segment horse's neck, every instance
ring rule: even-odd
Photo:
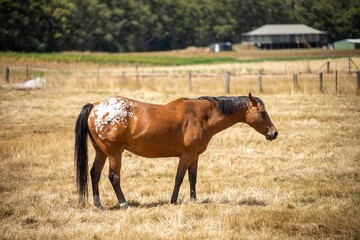
[[[235,113],[231,115],[223,115],[216,109],[214,109],[211,118],[209,118],[208,123],[208,127],[214,135],[219,132],[224,130],[230,127],[239,122],[245,122],[246,116],[245,118],[246,109],[241,109]]]

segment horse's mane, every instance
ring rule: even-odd
[[[241,109],[247,108],[247,105],[250,99],[246,96],[230,97],[223,97],[225,96],[217,97],[203,96],[198,98],[198,100],[207,100],[211,103],[217,102],[218,104],[218,109],[222,115],[231,115],[235,112]]]

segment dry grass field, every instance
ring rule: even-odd
[[[181,188],[178,205],[170,205],[170,199],[178,160],[174,158],[160,159],[146,159],[124,152],[122,172],[122,188],[131,208],[125,210],[116,209],[116,197],[108,180],[105,166],[100,183],[100,192],[103,203],[109,210],[100,212],[90,202],[84,207],[78,207],[76,191],[73,156],[74,135],[73,130],[76,117],[84,104],[119,95],[154,103],[165,103],[179,97],[197,97],[201,95],[222,95],[223,88],[210,84],[207,88],[189,93],[186,88],[168,89],[166,83],[154,89],[144,87],[139,90],[109,85],[97,86],[96,82],[89,87],[80,79],[71,79],[77,82],[72,84],[69,79],[57,77],[51,80],[45,89],[32,91],[16,91],[4,86],[0,90],[0,239],[360,239],[360,97],[353,92],[353,87],[346,88],[337,95],[303,91],[292,94],[282,84],[272,83],[273,94],[256,94],[265,102],[268,112],[280,134],[277,140],[270,142],[247,125],[239,124],[216,135],[205,153],[200,156],[197,187],[198,202],[189,201],[189,184],[186,177]],[[233,88],[232,94],[245,95],[254,88],[251,84],[245,84],[240,88]],[[90,149],[91,159],[94,152]]]

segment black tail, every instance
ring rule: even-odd
[[[88,176],[88,163],[87,140],[87,136],[89,132],[88,123],[88,117],[93,105],[89,103],[84,105],[82,110],[79,115],[76,121],[75,130],[75,146],[74,159],[76,167],[76,176],[77,188],[79,199],[79,203],[84,203],[88,195],[88,186],[87,182]]]

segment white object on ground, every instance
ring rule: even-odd
[[[46,83],[45,79],[38,77],[38,78],[25,81],[24,83],[19,83],[13,84],[13,87],[16,89],[40,89],[45,87],[45,83]]]

